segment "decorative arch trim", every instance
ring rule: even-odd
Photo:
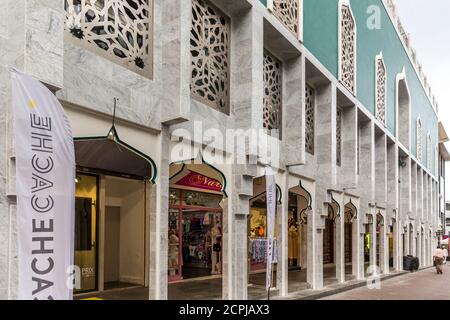
[[[227,191],[226,193],[227,181],[225,175],[217,168],[204,160],[203,156],[201,156],[201,163],[197,163],[199,164],[203,164],[208,166],[211,168],[221,176],[223,182],[222,184],[222,188],[221,192],[222,192],[225,198],[228,198]],[[181,169],[170,177],[169,176],[169,180],[173,178],[182,172],[185,168],[187,163],[191,162],[198,161],[198,159],[192,158],[193,159],[184,160],[173,162],[169,165],[176,164],[182,164],[182,165]]]
[[[79,154],[83,148],[83,144],[87,147],[83,152],[85,153],[89,151],[90,158],[101,162],[95,155],[92,150],[92,146],[87,145],[97,142],[102,144],[103,146],[101,151],[108,149],[107,145],[113,143],[117,146],[126,150],[131,157],[138,157],[149,166],[151,172],[146,173],[141,170],[141,172],[135,171],[131,172],[125,170],[121,171],[117,168],[104,167],[99,163],[87,162],[81,161],[77,159],[77,165],[96,171],[101,171],[107,173],[128,175],[147,180],[148,179],[153,184],[155,184],[157,176],[157,168],[155,163],[152,158],[125,142],[121,140],[114,125],[111,128],[106,136],[76,137],[74,140],[76,155],[82,158],[87,158],[87,155],[79,155]],[[101,156],[105,156],[105,152],[101,152]]]

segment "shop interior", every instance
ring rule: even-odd
[[[353,279],[353,264],[352,266],[353,260],[353,229],[355,226],[354,222],[357,216],[356,208],[351,201],[345,205],[344,212],[344,246],[345,276],[347,281]]]
[[[334,203],[328,204],[328,215],[325,220],[325,228],[323,231],[323,277],[324,285],[328,285],[336,281],[336,266],[335,262],[336,244],[336,221],[337,215],[336,213],[338,209],[337,204],[333,202]]]
[[[119,139],[114,125],[106,137],[75,138],[75,151],[77,167],[76,181],[75,220],[75,264],[80,268],[80,282],[74,292],[76,299],[99,297],[111,291],[122,290],[126,288],[143,288],[148,287],[149,235],[149,220],[147,216],[150,208],[151,182],[154,178],[155,168],[152,160]],[[145,293],[138,299],[148,299],[148,288]],[[124,293],[120,298],[127,299],[127,291],[120,291]]]
[[[218,170],[206,164],[171,164],[170,170],[169,210],[168,231],[168,267],[169,299],[193,299],[220,298],[222,294],[223,211],[221,205],[224,195],[223,190],[224,178]]]

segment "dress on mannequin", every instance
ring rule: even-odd
[[[212,274],[221,274],[221,243],[222,231],[220,225],[220,221],[216,220],[214,225],[211,229],[211,236],[213,240],[214,246],[213,244],[212,265]]]

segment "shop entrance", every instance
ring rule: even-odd
[[[146,285],[145,280],[146,258],[145,250],[146,228],[146,187],[143,181],[106,176],[105,179],[105,210],[104,223],[105,227],[104,258],[104,290]]]
[[[383,246],[381,242],[385,240],[383,238],[382,240],[384,224],[384,220],[383,216],[379,213],[377,213],[376,222],[376,264],[381,270],[381,260],[382,254],[384,254]]]
[[[394,230],[396,222],[394,221],[393,221],[391,226],[389,226],[388,241],[388,245],[389,255],[388,253],[389,259],[389,268],[392,272],[394,269]]]
[[[306,289],[308,288],[307,283],[307,235],[308,211],[310,207],[311,197],[307,191],[300,185],[289,190],[288,227],[288,264],[289,268],[288,279],[288,292],[294,292]]]
[[[74,142],[77,168],[76,182],[75,221],[75,264],[80,268],[81,278],[80,287],[74,290],[77,298],[92,297],[102,297],[117,289],[148,286],[148,266],[149,254],[148,247],[149,222],[147,217],[150,207],[151,186],[156,177],[156,168],[154,162],[147,156],[119,139],[116,129],[113,125],[109,133],[103,137],[76,138]],[[144,290],[136,299],[148,299],[148,290]],[[122,295],[112,297],[112,299],[126,299],[128,294],[124,290]]]
[[[414,256],[413,247],[414,243],[415,245],[414,232],[414,228],[412,224],[410,222],[409,227],[409,247],[408,254]]]
[[[80,268],[81,278],[80,288],[74,288],[74,293],[94,291],[98,289],[98,231],[97,227],[98,219],[98,177],[94,175],[78,174],[76,179],[75,210],[75,233],[74,264]]]
[[[224,179],[216,169],[206,164],[171,164],[170,169],[169,211],[168,230],[168,265],[169,299],[202,299],[221,298],[222,294],[223,234],[223,212],[222,207]],[[188,290],[193,294],[187,294]]]
[[[266,180],[264,176],[253,179],[253,196],[250,200],[250,213],[248,219],[247,229],[248,243],[248,293],[250,299],[256,299],[267,295],[265,287],[266,273],[267,239],[267,212],[266,189]],[[277,260],[277,220],[275,217],[274,238],[274,259]],[[276,262],[273,267],[272,282],[272,287],[277,287],[276,276]],[[277,185],[277,197],[278,201],[281,194]]]
[[[344,250],[345,272],[346,275],[354,275],[353,268],[353,233],[354,221],[357,216],[356,208],[351,201],[345,205],[344,226]]]
[[[364,242],[364,272],[365,276],[368,276],[374,270],[371,270],[370,265],[373,264],[372,259],[372,252],[371,252],[373,237],[372,226],[374,222],[373,220],[373,216],[371,215],[367,215],[368,223],[364,225],[365,229]]]
[[[325,220],[325,228],[323,232],[323,271],[324,285],[327,285],[336,280],[336,273],[335,254],[336,250],[335,246],[336,242],[336,212],[337,208],[335,203],[328,205],[328,215]]]

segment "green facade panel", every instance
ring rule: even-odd
[[[405,68],[409,88],[411,95],[411,153],[416,155],[416,120],[419,113],[422,121],[423,133],[423,163],[427,164],[427,133],[430,132],[432,139],[432,168],[434,174],[435,156],[434,149],[438,139],[438,119],[417,75],[405,49],[381,0],[350,0],[351,6],[357,25],[357,98],[367,110],[373,114],[375,113],[375,56],[382,52],[388,75],[387,84],[387,128],[395,136],[396,76]],[[337,78],[338,76],[338,13],[339,0],[303,0],[304,32],[303,36],[305,47]],[[374,18],[379,18],[380,28],[373,27]],[[260,0],[265,6],[267,0]]]

